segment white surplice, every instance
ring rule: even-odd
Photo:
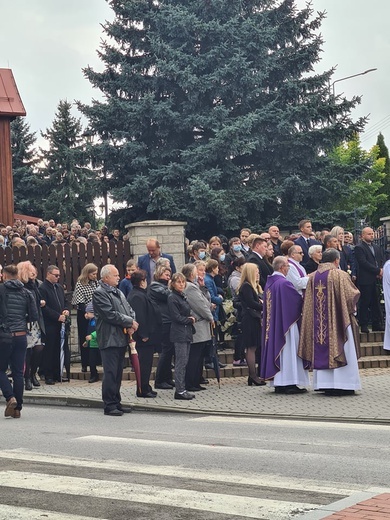
[[[383,348],[386,350],[390,350],[390,259],[384,264],[383,271],[383,288],[385,304],[385,310],[386,318],[385,325],[384,344]]]

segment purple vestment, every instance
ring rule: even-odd
[[[272,379],[280,369],[280,358],[281,352],[286,342],[286,336],[290,328],[300,319],[303,301],[301,296],[296,290],[291,282],[282,275],[276,273],[267,278],[267,282],[264,291],[263,320],[263,335],[260,377],[267,380]]]

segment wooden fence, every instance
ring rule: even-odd
[[[77,243],[67,244],[20,247],[12,247],[0,248],[0,264],[3,266],[13,264],[28,260],[38,268],[38,278],[44,281],[46,274],[46,270],[49,265],[55,265],[59,268],[61,275],[59,281],[68,293],[72,291],[83,267],[88,263],[92,263],[96,264],[99,270],[105,265],[109,263],[115,265],[119,271],[121,278],[125,276],[125,267],[128,260],[132,258],[130,241],[120,241],[117,243],[89,243],[86,245]]]

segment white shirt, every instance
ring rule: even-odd
[[[299,294],[303,295],[303,290],[306,288],[309,278],[304,267],[300,264],[291,258],[288,259],[290,267],[286,276],[287,279],[292,283]],[[305,277],[301,277],[300,271],[304,273]]]

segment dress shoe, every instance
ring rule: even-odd
[[[41,386],[40,383],[37,378],[35,374],[33,374],[31,380],[32,378],[32,383],[34,387],[39,387]]]
[[[26,378],[25,381],[25,390],[27,391],[31,391],[33,388],[32,382],[30,378]]]
[[[290,385],[286,387],[285,388],[285,394],[287,395],[300,394],[307,393],[307,389],[305,388],[299,388],[298,386],[294,385]]]
[[[149,393],[143,394],[141,392],[141,394],[137,392],[136,395],[137,397],[142,398],[155,398],[157,397],[157,393],[147,392]]]
[[[81,371],[82,373],[86,373],[87,371],[87,367],[82,367]]]
[[[356,391],[352,390],[333,389],[328,389],[326,390],[325,391],[325,395],[328,396],[337,396],[354,395]]]
[[[154,394],[156,397],[158,394],[158,393],[152,389],[152,388],[149,384],[149,389],[148,393]]]
[[[122,416],[124,412],[120,410],[115,408],[116,409],[105,411],[104,410],[104,415],[115,416]]]
[[[55,381],[52,379],[45,379],[45,384],[48,385],[55,385]]]
[[[19,409],[15,409],[14,408],[13,413],[11,417],[16,418],[14,419],[19,419],[21,416],[21,411]]]
[[[91,383],[99,382],[99,376],[97,375],[92,377],[91,377],[88,382]]]
[[[15,397],[11,397],[7,402],[4,414],[5,417],[13,417],[14,412],[15,408],[17,405],[17,401]]]
[[[214,368],[213,364],[209,363],[206,363],[205,366],[206,369],[213,370]]]
[[[209,384],[209,380],[202,377],[199,382],[201,386],[202,385],[206,385]]]
[[[175,392],[174,397],[174,399],[181,400],[192,400],[196,396],[186,391],[183,393],[181,393]]]
[[[261,378],[253,378],[250,376],[248,376],[248,386],[252,386],[253,385],[258,386],[262,386],[266,385],[266,382],[262,380],[259,379]]]
[[[372,328],[372,332],[382,332],[386,329],[384,327],[379,325],[380,326],[374,326],[373,324]]]
[[[166,390],[170,390],[174,387],[164,381],[163,383],[157,384],[154,385],[156,389]]]
[[[369,329],[366,327],[361,327],[361,332],[364,333],[369,333]]]
[[[228,365],[220,362],[217,364],[219,364],[219,368],[224,368]]]
[[[123,413],[130,413],[134,410],[131,407],[121,406],[117,409]]]
[[[66,377],[63,377],[61,380],[62,383],[66,382],[70,382],[70,379]]]
[[[284,386],[277,386],[273,387],[275,388],[275,393],[278,394],[285,394],[286,392],[286,387]]]
[[[191,392],[196,392],[206,390],[206,388],[204,387],[198,386],[200,387],[190,387],[185,390]]]
[[[168,380],[165,382],[173,387],[175,387],[175,381],[173,380]]]

